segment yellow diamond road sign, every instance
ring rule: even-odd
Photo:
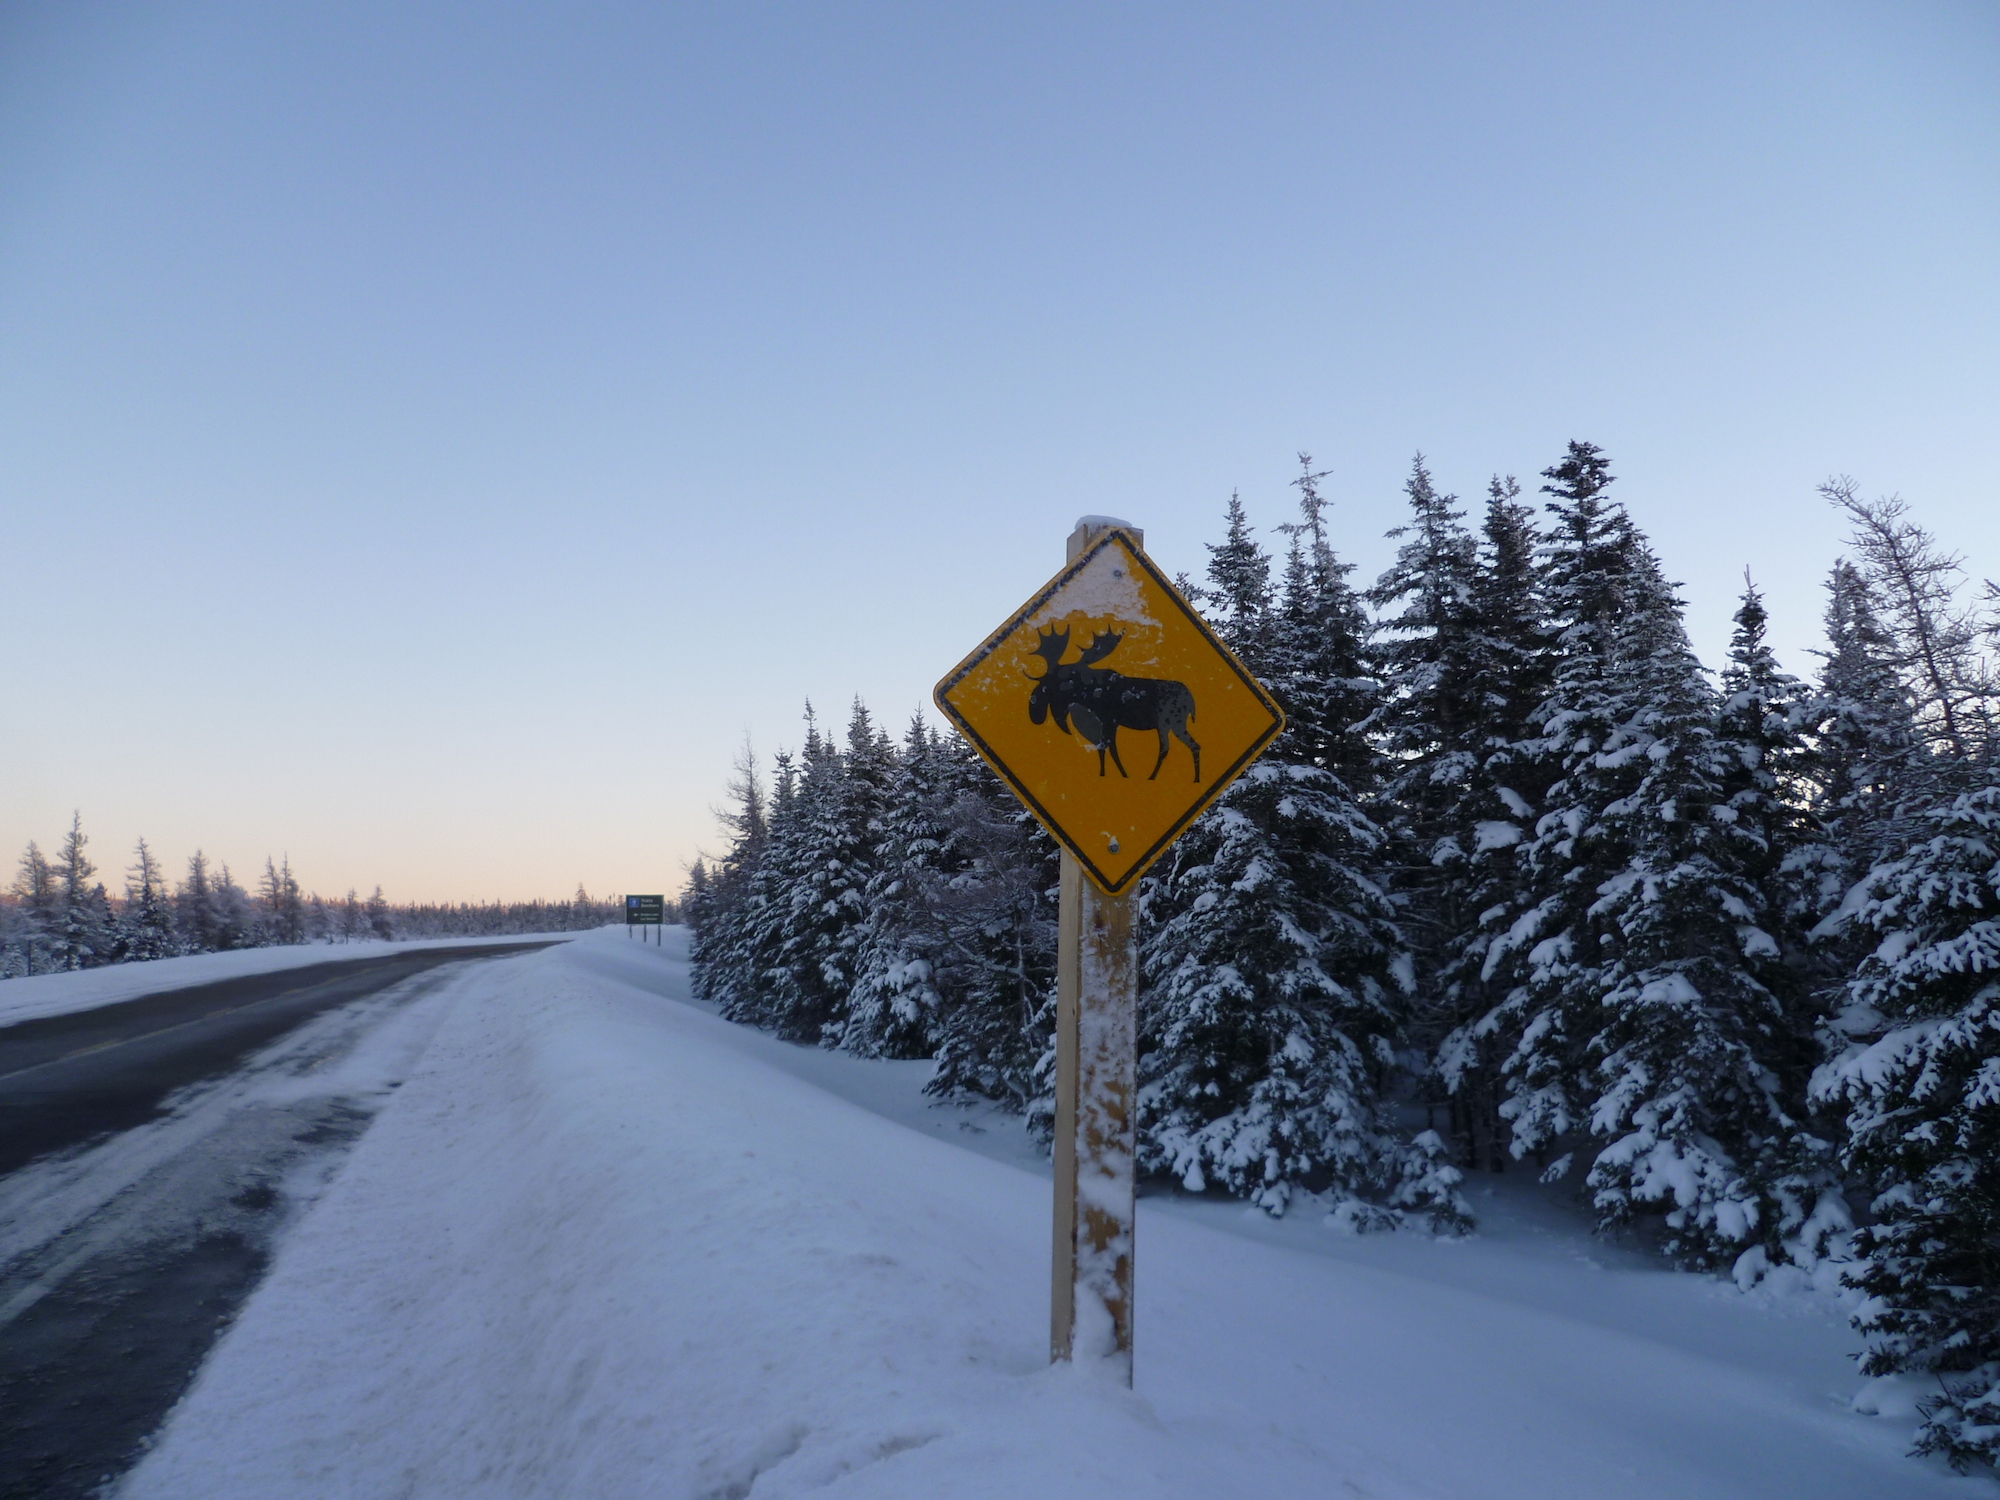
[[[936,703],[1101,889],[1114,894],[1126,889],[1270,742],[1285,725],[1279,707],[1123,530],[1112,529],[1049,582],[934,689]]]

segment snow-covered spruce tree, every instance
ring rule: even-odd
[[[1424,1212],[1441,1228],[1468,1221],[1435,1135],[1412,1146],[1398,1139],[1382,1100],[1407,999],[1408,969],[1381,870],[1385,836],[1360,807],[1357,785],[1373,775],[1373,753],[1357,729],[1379,705],[1379,685],[1362,664],[1364,617],[1326,536],[1323,501],[1308,460],[1300,480],[1302,521],[1294,529],[1283,597],[1262,597],[1269,568],[1233,500],[1225,542],[1213,550],[1208,598],[1223,636],[1280,699],[1289,717],[1286,733],[1181,840],[1149,888],[1140,1025],[1139,1151],[1143,1169],[1170,1173],[1195,1192],[1214,1184],[1279,1215],[1298,1191],[1327,1190],[1342,1221],[1358,1228],[1393,1222],[1398,1207]]]
[[[128,872],[126,892],[125,953],[131,959],[143,961],[172,956],[181,951],[174,932],[172,916],[162,870],[142,837],[135,847],[135,862]]]
[[[215,924],[214,933],[215,947],[219,952],[260,946],[264,941],[251,897],[235,880],[226,862],[220,865],[209,880],[209,895]]]
[[[825,737],[816,754],[809,734],[799,799],[801,844],[794,850],[795,872],[786,892],[789,906],[782,960],[777,972],[774,998],[780,1034],[830,1047],[839,1045],[845,1030],[868,917],[867,894],[875,869],[889,785],[894,773],[894,749],[877,731],[858,698],[853,705],[844,753]]]
[[[1052,1133],[1059,855],[1055,842],[1020,806],[1009,789],[967,747],[955,742],[944,746],[945,842],[936,860],[914,872],[912,946],[929,955],[938,1006],[934,1022],[935,1071],[926,1091],[936,1096],[968,1095],[993,1099],[1024,1111],[1029,1129],[1044,1139]]]
[[[914,1058],[932,1054],[934,1021],[939,1007],[934,958],[920,937],[923,878],[949,867],[953,861],[952,832],[946,820],[946,787],[951,773],[943,747],[918,714],[907,730],[900,756],[878,768],[886,772],[888,784],[881,788],[876,855],[864,898],[865,930],[861,935],[841,1048],[863,1056]]]
[[[1862,956],[1858,935],[1840,936],[1842,900],[1868,870],[1904,851],[1915,838],[1923,801],[1933,792],[1910,696],[1898,671],[1896,647],[1865,576],[1850,561],[1836,560],[1827,581],[1826,643],[1817,691],[1804,710],[1811,733],[1804,768],[1815,835],[1795,853],[1792,873],[1806,920],[1833,922],[1815,933],[1822,964],[1843,983]]]
[[[82,832],[78,813],[51,863],[59,906],[49,940],[57,968],[76,970],[109,962],[114,942],[111,915],[101,886],[93,887],[91,880],[96,868],[84,852],[88,839]]]
[[[30,840],[20,862],[19,871],[13,889],[20,911],[22,935],[18,940],[24,971],[28,973],[43,972],[55,966],[50,939],[57,927],[60,911],[60,894],[54,871],[35,841]]]
[[[1991,1248],[2000,1238],[2000,960],[2000,698],[1974,613],[1957,600],[1962,568],[1893,500],[1862,503],[1845,480],[1824,488],[1851,520],[1862,590],[1847,582],[1846,640],[1836,633],[1828,667],[1845,657],[1843,707],[1822,739],[1829,817],[1849,866],[1874,853],[1874,864],[1816,931],[1821,940],[1862,956],[1825,1031],[1830,1057],[1813,1080],[1814,1097],[1845,1115],[1845,1162],[1870,1193],[1875,1221],[1857,1232],[1850,1282],[1869,1294],[1855,1318],[1872,1343],[1864,1368],[1873,1373],[1922,1370],[1939,1376],[1940,1395],[1926,1405],[1920,1446],[1960,1465],[2000,1460],[2000,1278]]]
[[[1762,1226],[1786,1260],[1807,1269],[1820,1262],[1851,1226],[1837,1154],[1838,1120],[1815,1120],[1808,1086],[1819,1057],[1827,974],[1809,945],[1824,834],[1808,807],[1816,754],[1807,734],[1822,701],[1806,684],[1783,670],[1765,640],[1769,614],[1746,569],[1746,587],[1738,609],[1717,712],[1716,742],[1721,798],[1714,811],[1730,851],[1730,863],[1758,899],[1740,933],[1757,979],[1778,1003],[1777,1017],[1756,1038],[1757,1057],[1776,1079],[1778,1101],[1789,1126],[1761,1139],[1749,1173],[1775,1208],[1776,1221]],[[1776,1251],[1753,1249],[1736,1270],[1745,1282],[1769,1262]]]
[[[1464,527],[1455,496],[1438,493],[1419,453],[1405,487],[1412,519],[1388,534],[1403,540],[1395,560],[1366,596],[1378,612],[1372,657],[1385,685],[1385,699],[1376,717],[1378,743],[1386,753],[1386,773],[1379,802],[1391,841],[1405,928],[1419,953],[1418,993],[1434,993],[1437,958],[1464,921],[1460,906],[1465,801],[1482,757],[1480,665],[1473,610],[1478,558],[1476,541]]]
[[[205,854],[199,849],[188,858],[186,873],[175,892],[174,903],[175,924],[183,950],[189,953],[214,952],[219,945],[217,939],[219,924],[213,896],[212,880]]]
[[[678,905],[681,922],[697,935],[711,919],[712,888],[706,862],[698,855],[688,870],[687,878]]]
[[[1869,1295],[1855,1319],[1872,1343],[1862,1369],[1871,1376],[1905,1370],[1935,1373],[1942,1390],[1925,1405],[1919,1449],[1944,1454],[1955,1466],[2000,1461],[2000,1275],[1993,1248],[2000,1243],[2000,778],[1989,765],[1984,788],[1955,796],[1928,817],[1928,833],[1905,856],[1874,868],[1863,885],[1852,921],[1879,942],[1852,979],[1833,1035],[1846,1045],[1814,1077],[1815,1095],[1847,1111],[1846,1163],[1874,1187],[1874,1221],[1856,1234],[1857,1265],[1848,1280]]]
[[[702,994],[719,1002],[726,1018],[765,1027],[774,1024],[771,1006],[772,975],[781,960],[786,935],[787,885],[794,872],[794,851],[798,844],[801,773],[792,753],[782,749],[775,753],[767,831],[754,860],[743,867],[742,884],[723,922],[712,965],[705,968]]]
[[[763,1025],[792,1040],[838,1045],[845,1023],[867,916],[866,895],[880,830],[880,812],[894,750],[880,741],[863,707],[856,702],[846,755],[829,737],[821,735],[810,709],[798,783],[782,827],[774,820],[771,847],[763,864],[769,901],[755,935],[755,997],[748,1009],[733,1007],[728,1014]]]
[[[38,933],[31,924],[20,901],[11,891],[0,892],[0,980],[29,974],[34,952],[33,945]]]
[[[288,854],[280,867],[267,855],[266,869],[259,885],[258,902],[266,942],[276,945],[298,945],[306,941],[305,904],[299,884],[290,869]]]
[[[387,941],[393,940],[396,935],[394,920],[379,883],[374,888],[365,906],[367,925],[370,933],[378,940]]]
[[[1495,1043],[1515,1156],[1561,1151],[1549,1174],[1561,1175],[1581,1147],[1595,1153],[1586,1180],[1604,1227],[1659,1214],[1668,1252],[1692,1266],[1731,1262],[1757,1248],[1774,1257],[1812,1209],[1794,1202],[1787,1146],[1797,1127],[1785,1111],[1772,1058],[1786,1053],[1788,1014],[1777,993],[1783,959],[1765,894],[1749,876],[1755,841],[1739,835],[1730,760],[1716,733],[1716,701],[1687,643],[1677,598],[1624,509],[1603,498],[1612,477],[1599,449],[1573,442],[1564,461],[1546,472],[1556,524],[1545,591],[1561,631],[1552,691],[1535,716],[1542,731],[1538,753],[1560,770],[1522,853],[1526,887],[1507,932],[1489,946],[1485,976],[1508,984],[1506,996],[1474,1029]]]
[[[1520,487],[1511,476],[1491,480],[1466,630],[1471,664],[1474,763],[1458,803],[1455,836],[1446,850],[1455,858],[1451,898],[1458,920],[1441,935],[1443,951],[1429,1005],[1443,1031],[1429,1085],[1443,1088],[1461,1160],[1501,1172],[1510,1159],[1508,1126],[1500,1115],[1497,1060],[1486,1053],[1490,1040],[1474,1026],[1502,997],[1485,972],[1489,945],[1505,931],[1524,889],[1519,855],[1552,777],[1541,755],[1533,717],[1547,694],[1553,660],[1552,641],[1536,558],[1541,541],[1531,508],[1519,501]]]
[[[707,874],[706,886],[699,901],[690,903],[689,921],[692,928],[691,977],[694,994],[728,1007],[749,994],[752,886],[768,845],[771,813],[753,751],[747,738],[735,757],[728,786],[729,804],[715,810],[715,816],[729,836],[729,847]],[[792,784],[788,761],[780,765],[780,783],[788,800]]]

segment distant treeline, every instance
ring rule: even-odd
[[[332,900],[303,890],[286,859],[267,862],[254,894],[239,885],[226,864],[212,863],[199,851],[191,855],[180,883],[171,887],[155,854],[139,839],[121,897],[110,894],[88,856],[79,813],[52,856],[30,841],[11,890],[0,894],[0,979],[181,955],[270,946],[578,930],[623,920],[623,897],[593,899],[580,884],[570,901],[391,904],[378,885],[365,900],[352,889]]]

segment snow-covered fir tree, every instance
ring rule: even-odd
[[[182,951],[174,929],[173,915],[163,873],[145,840],[140,838],[134,852],[134,862],[127,874],[124,953],[128,958],[141,961],[171,956]]]
[[[308,940],[304,894],[290,867],[288,854],[276,865],[267,854],[266,868],[259,887],[259,901],[262,941],[278,945],[298,945]]]
[[[1171,1174],[1192,1192],[1214,1185],[1280,1214],[1300,1190],[1327,1190],[1342,1220],[1361,1228],[1386,1221],[1397,1207],[1420,1209],[1442,1228],[1466,1222],[1456,1180],[1434,1135],[1415,1149],[1400,1141],[1384,1105],[1383,1084],[1392,1074],[1411,974],[1383,877],[1385,835],[1362,809],[1358,786],[1375,768],[1360,728],[1379,705],[1379,687],[1362,662],[1364,618],[1327,537],[1319,477],[1305,460],[1283,594],[1275,602],[1264,594],[1269,568],[1233,499],[1225,542],[1213,550],[1207,591],[1219,631],[1286,708],[1288,727],[1275,744],[1178,843],[1149,887],[1140,1024],[1140,1155],[1142,1167]]]
[[[208,952],[218,950],[221,922],[214,896],[212,880],[207,859],[203,851],[198,849],[188,858],[185,875],[176,891],[174,900],[175,924],[183,945],[190,952]]]
[[[1443,894],[1456,920],[1441,935],[1435,978],[1420,1016],[1427,1033],[1440,1032],[1434,1068],[1425,1079],[1427,1095],[1442,1089],[1461,1160],[1501,1172],[1511,1159],[1494,1058],[1484,1055],[1489,1042],[1471,1024],[1489,1012],[1504,992],[1492,983],[1485,964],[1492,941],[1502,934],[1524,891],[1519,849],[1532,832],[1534,815],[1552,778],[1539,750],[1534,717],[1550,686],[1552,643],[1536,558],[1541,538],[1514,478],[1494,476],[1489,486],[1466,629],[1473,703],[1472,759],[1443,849],[1451,889]]]
[[[712,865],[689,913],[693,929],[691,972],[695,994],[721,1004],[727,1014],[750,993],[752,904],[765,898],[752,888],[766,855],[771,814],[753,750],[746,739],[736,756],[727,790],[731,801],[714,814],[731,839],[727,852]],[[779,789],[788,802],[792,784],[788,757],[779,763]]]
[[[1561,631],[1552,692],[1538,710],[1539,754],[1559,769],[1521,854],[1527,883],[1506,934],[1489,946],[1485,974],[1509,985],[1505,998],[1474,1027],[1497,1057],[1515,1155],[1560,1153],[1549,1173],[1563,1175],[1579,1150],[1590,1158],[1586,1180],[1603,1225],[1657,1215],[1668,1251],[1692,1265],[1731,1262],[1753,1250],[1782,1255],[1818,1202],[1797,1186],[1789,1151],[1799,1127],[1786,1112],[1776,1062],[1789,1056],[1791,1016],[1777,991],[1787,982],[1770,900],[1752,874],[1766,855],[1754,830],[1766,821],[1730,805],[1746,787],[1741,744],[1718,737],[1716,700],[1688,646],[1676,597],[1625,511],[1605,497],[1610,466],[1593,446],[1574,442],[1566,459],[1546,472],[1556,526],[1545,591]]]
[[[114,942],[111,915],[101,886],[93,885],[95,866],[84,853],[87,843],[78,812],[50,864],[54,878],[58,907],[48,941],[57,967],[72,970],[93,967],[110,960]]]
[[[798,786],[782,824],[774,819],[773,852],[782,873],[782,891],[769,910],[770,928],[760,935],[757,1007],[768,1025],[791,1039],[837,1045],[846,1020],[867,918],[866,893],[873,868],[884,774],[881,745],[864,708],[857,702],[850,726],[847,754],[820,732],[810,710]]]
[[[923,906],[927,880],[956,864],[952,830],[947,821],[949,769],[945,749],[918,714],[907,729],[900,757],[872,757],[863,769],[869,783],[855,805],[872,804],[877,830],[874,865],[865,894],[866,917],[841,1047],[862,1056],[928,1057],[940,1000]]]
[[[2000,1238],[2000,899],[2000,777],[1987,767],[1988,786],[1956,796],[1927,816],[1927,833],[1906,855],[1872,869],[1857,894],[1851,921],[1877,942],[1846,989],[1846,1004],[1829,1029],[1839,1049],[1813,1080],[1818,1099],[1846,1111],[1845,1161],[1872,1190],[1874,1222],[1858,1231],[1852,1283],[1868,1295],[1855,1321],[1872,1339],[1866,1373],[1923,1372],[1937,1376],[1941,1391],[1925,1404],[1921,1449],[1942,1453],[1957,1465],[2000,1460],[2000,1277],[1993,1251]]]
[[[1419,989],[1433,993],[1434,958],[1462,924],[1460,876],[1467,852],[1460,836],[1466,800],[1480,765],[1484,737],[1481,668],[1474,614],[1479,552],[1453,496],[1437,492],[1420,453],[1405,488],[1412,518],[1388,534],[1402,543],[1395,560],[1367,595],[1377,613],[1373,654],[1387,691],[1375,724],[1388,769],[1379,800],[1392,841],[1405,927],[1427,958],[1419,961]]]
[[[389,941],[397,937],[394,921],[382,889],[378,883],[373,889],[364,909],[369,934],[378,940]]]
[[[19,906],[21,936],[19,940],[23,972],[32,974],[54,967],[50,938],[58,923],[61,899],[55,873],[49,861],[34,840],[30,840],[22,856],[13,890]]]
[[[994,1099],[1024,1111],[1031,1129],[1045,1139],[1053,1129],[1055,1013],[1059,856],[1054,840],[1020,807],[1004,784],[961,743],[945,746],[949,770],[945,849],[937,864],[917,872],[920,940],[931,955],[939,1003],[932,1032],[936,1070],[927,1089],[939,1097],[966,1095]]]
[[[250,895],[235,881],[228,865],[224,861],[209,878],[209,899],[214,922],[213,944],[214,950],[225,951],[257,946],[261,940],[256,910]]]

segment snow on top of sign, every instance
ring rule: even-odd
[[[1148,610],[1128,554],[1114,545],[1098,552],[1027,622],[1038,628],[1077,614],[1092,620],[1113,620],[1150,625],[1159,625]]]
[[[1122,528],[1131,529],[1134,524],[1121,518],[1106,515],[1088,514],[1078,518],[1076,524],[1077,528],[1096,529]]]

